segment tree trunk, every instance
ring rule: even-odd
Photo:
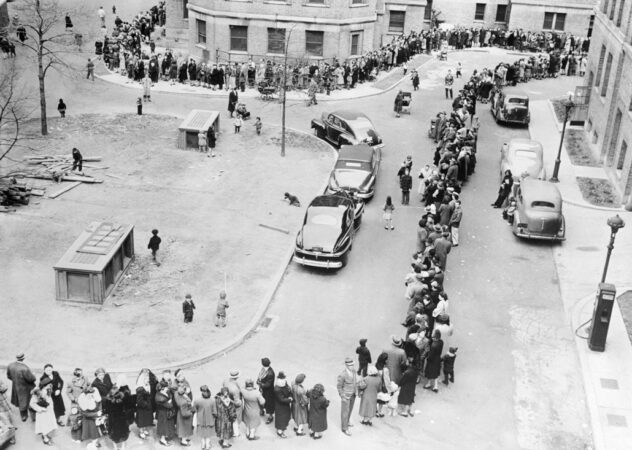
[[[48,135],[47,124],[46,104],[45,91],[45,75],[42,63],[41,54],[38,54],[38,73],[40,96],[40,103],[41,125],[41,135]]]

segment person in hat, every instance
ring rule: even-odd
[[[193,302],[191,294],[186,294],[185,299],[182,305],[182,309],[184,317],[184,323],[188,323],[192,322],[194,314],[195,306],[194,302]]]
[[[367,340],[368,339],[364,338],[359,340],[359,345],[356,349],[356,353],[358,356],[358,363],[359,365],[357,373],[358,375],[367,376],[367,369],[368,365],[372,362],[370,350],[366,346]]]
[[[243,403],[242,390],[239,384],[238,380],[240,376],[240,370],[234,369],[229,372],[229,378],[223,381],[222,386],[228,389],[236,411],[236,419],[234,422],[234,437],[238,437],[240,433],[239,427],[242,421],[243,407]]]
[[[101,398],[105,398],[110,391],[113,385],[111,378],[104,368],[98,368],[95,372],[95,378],[92,383],[92,386],[96,388],[99,393]]]
[[[391,346],[383,352],[387,354],[387,366],[389,370],[390,378],[393,381],[397,384],[399,384],[403,368],[405,368],[407,360],[405,352],[402,348],[402,339],[392,334],[391,339]]]
[[[297,436],[305,435],[304,428],[308,427],[308,406],[309,402],[306,389],[304,388],[303,383],[306,377],[304,373],[297,375],[291,388],[293,401],[292,402],[292,417],[295,423],[294,430]]]
[[[40,435],[43,443],[46,445],[52,445],[51,434],[57,427],[56,419],[55,419],[51,397],[52,385],[50,381],[49,381],[40,388],[36,387],[31,392],[31,396],[29,404],[29,408],[35,413],[35,430],[36,434]]]
[[[161,380],[157,389],[158,391],[155,398],[156,408],[156,434],[159,440],[159,443],[164,446],[170,446],[175,435],[176,411],[170,387],[168,382],[164,380]]]
[[[152,260],[157,264],[155,265],[160,266],[160,262],[157,261],[157,253],[159,249],[161,243],[161,239],[158,235],[159,231],[157,229],[153,229],[152,232],[152,236],[149,241],[147,248],[151,250],[152,256]]]
[[[460,199],[456,199],[454,202],[454,208],[451,215],[449,223],[451,238],[452,236],[452,243],[453,247],[459,246],[459,231],[460,225],[462,218],[463,212]]]
[[[226,323],[227,309],[229,308],[229,304],[227,300],[227,295],[225,291],[221,290],[219,294],[219,298],[217,306],[216,315],[216,320],[215,327],[225,327]]]
[[[23,422],[27,420],[28,416],[28,409],[31,397],[31,392],[35,387],[36,378],[29,367],[24,362],[25,356],[23,352],[16,355],[16,360],[7,366],[7,378],[12,382],[11,403],[18,408]]]
[[[65,414],[65,407],[62,394],[63,390],[64,382],[58,372],[53,370],[53,366],[47,363],[44,367],[44,372],[40,378],[39,385],[40,388],[47,384],[51,384],[52,388],[51,392],[51,396],[53,404],[53,408],[56,419],[59,426],[64,426],[63,417]]]
[[[348,356],[345,360],[345,367],[341,373],[337,376],[337,388],[341,401],[341,428],[343,433],[349,436],[352,436],[349,428],[351,425],[350,420],[357,393],[357,381],[356,374],[354,367],[353,359]]]
[[[215,399],[217,412],[215,423],[215,428],[216,434],[219,439],[219,443],[222,448],[228,448],[232,446],[228,441],[233,436],[233,423],[236,419],[235,406],[230,396],[228,388],[223,387],[217,395]]]
[[[452,243],[450,239],[450,235],[449,231],[442,231],[441,236],[436,240],[434,244],[435,250],[435,255],[439,262],[439,267],[445,271],[447,263],[447,257],[452,247]]]
[[[244,389],[242,392],[243,404],[243,421],[246,428],[246,438],[249,440],[256,440],[260,437],[256,435],[256,428],[261,424],[260,411],[265,405],[265,400],[261,393],[255,387],[255,382],[251,379],[246,379]]]
[[[359,384],[359,389],[361,393],[361,399],[359,409],[359,414],[361,417],[361,424],[372,426],[372,419],[376,416],[377,408],[377,395],[380,391],[382,382],[381,377],[378,377],[378,371],[376,367],[372,365],[369,365],[367,370],[367,374]]]
[[[193,407],[191,399],[191,393],[186,393],[187,390],[184,384],[180,384],[173,395],[173,399],[177,407],[176,426],[176,434],[179,439],[182,446],[190,446],[193,433],[193,414],[195,410]]]
[[[454,366],[456,355],[458,348],[456,347],[450,347],[448,352],[442,357],[444,380],[441,382],[447,386],[450,382],[454,383]]]
[[[269,358],[265,357],[261,359],[262,366],[257,381],[260,391],[265,401],[264,406],[261,410],[261,415],[268,414],[268,418],[266,420],[266,424],[270,424],[274,419],[275,408],[274,395],[275,372],[271,366],[271,362]]]
[[[412,179],[409,169],[405,169],[404,174],[400,178],[400,187],[402,191],[402,205],[408,205],[410,197],[410,191],[412,188]]]
[[[289,385],[288,385],[286,377],[283,371],[280,371],[275,381],[274,391],[275,399],[275,426],[278,437],[287,438],[285,431],[291,418],[292,396],[292,391]]]
[[[197,423],[197,434],[201,441],[201,446],[202,450],[211,450],[211,440],[213,433],[214,424],[217,413],[217,409],[215,401],[211,396],[211,392],[207,385],[200,386],[201,397],[196,399],[193,403],[193,407],[195,411]]]

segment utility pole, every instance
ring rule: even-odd
[[[296,24],[290,28],[287,38],[285,40],[284,65],[283,69],[284,71],[282,91],[282,125],[281,148],[281,156],[284,157],[285,155],[286,129],[286,98],[287,76],[287,72],[288,48],[291,34]]]

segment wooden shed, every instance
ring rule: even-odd
[[[198,110],[192,110],[179,127],[177,145],[178,148],[182,149],[193,148],[198,149],[198,134],[201,132],[207,133],[212,126],[216,135],[219,131],[220,123],[220,115],[218,111]]]
[[[105,222],[93,222],[88,226],[60,259],[54,267],[55,275],[56,299],[60,301],[67,301],[97,304],[102,304],[120,280],[133,259],[134,249],[133,225],[122,225]]]

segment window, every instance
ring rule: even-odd
[[[604,77],[601,89],[601,96],[604,97],[606,96],[608,86],[609,82],[609,78],[612,65],[613,59],[612,53],[609,53],[604,74]]]
[[[306,31],[306,51],[309,55],[316,56],[323,56],[324,32],[320,31]]]
[[[498,5],[497,8],[495,21],[498,22],[506,22],[507,6],[508,5]]]
[[[197,43],[201,44],[205,44],[206,42],[206,21],[198,19],[196,19],[197,37]]]
[[[432,20],[432,14],[433,0],[427,0],[424,12],[424,20],[428,21]]]
[[[603,0],[602,7],[602,12],[605,14],[607,12],[609,3],[609,0]]]
[[[602,46],[599,61],[596,80],[595,81],[595,87],[598,87],[600,83],[603,70],[603,65],[605,60],[606,48],[603,44]]]
[[[267,52],[270,53],[285,54],[285,29],[268,28],[268,39]]]
[[[543,28],[545,30],[549,30],[564,31],[565,25],[566,14],[562,13],[551,13],[547,12],[545,14]]]
[[[485,3],[476,3],[475,15],[474,20],[482,21],[485,17],[485,13],[486,5]]]
[[[554,29],[557,31],[564,31],[565,25],[566,14],[564,13],[557,13],[556,15]]]
[[[623,170],[623,168],[625,161],[627,150],[627,142],[623,139],[621,146],[620,152],[619,153],[619,157],[617,161],[617,170]]]
[[[405,15],[405,11],[389,11],[389,26],[388,31],[391,32],[404,33]]]
[[[592,36],[594,25],[595,15],[591,15],[590,17],[588,30],[587,33],[587,38],[589,38]]]
[[[325,0],[306,0],[306,3],[311,4],[325,4]]]
[[[351,34],[351,42],[350,55],[360,55],[361,49],[361,34],[359,33],[355,33]]]
[[[183,18],[187,19],[188,17],[188,7],[187,9],[188,0],[182,0],[183,14]]]
[[[623,10],[625,2],[624,0],[620,0],[618,15],[616,23],[617,27],[621,27],[622,22],[622,18]]]
[[[352,0],[352,5],[359,5],[366,4],[367,2],[367,0]]]
[[[592,86],[594,79],[594,74],[592,70],[590,70],[588,76],[587,85],[588,87]]]
[[[614,17],[616,6],[617,0],[613,0],[610,10],[609,18],[611,21],[615,18]]]
[[[247,42],[248,26],[238,26],[230,25],[230,51],[240,51],[247,52]]]

